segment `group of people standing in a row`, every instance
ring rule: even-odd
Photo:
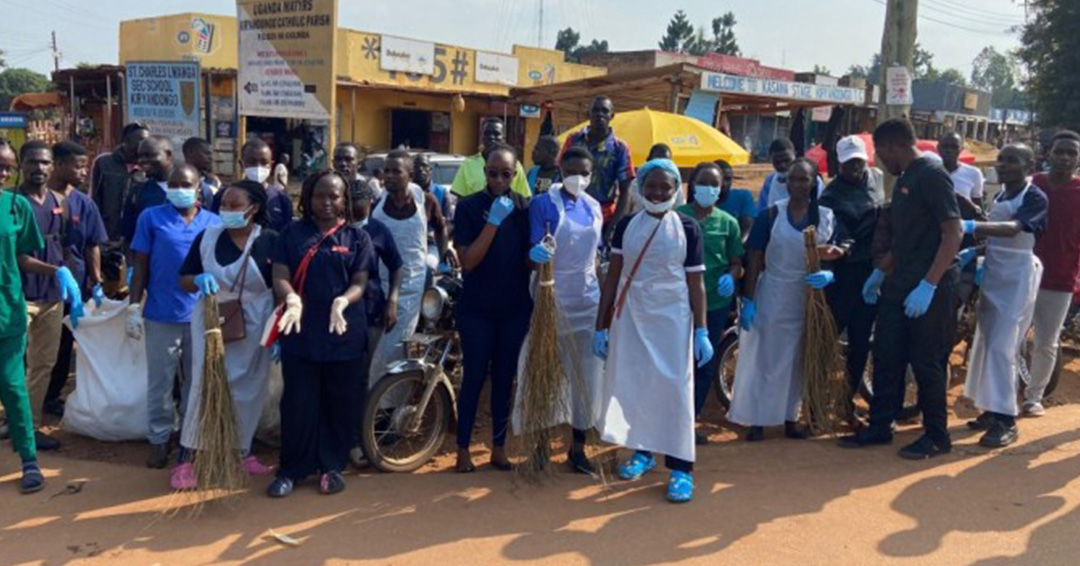
[[[458,398],[458,472],[475,470],[469,449],[481,392],[491,378],[492,466],[510,468],[505,444],[513,410],[514,382],[532,311],[530,279],[536,265],[552,262],[560,320],[557,330],[560,357],[572,390],[570,464],[583,474],[594,471],[583,450],[588,429],[597,428],[604,440],[635,450],[618,474],[631,481],[654,469],[659,452],[671,471],[666,497],[677,502],[692,499],[695,446],[708,440],[693,431],[719,367],[713,355],[737,305],[742,335],[729,421],[748,427],[747,440],[762,440],[765,427],[784,425],[787,437],[806,438],[801,424],[801,339],[807,288],[825,289],[838,325],[849,337],[848,370],[853,383],[862,376],[874,336],[874,391],[869,426],[841,442],[854,447],[891,442],[908,366],[915,372],[926,433],[900,454],[924,459],[950,450],[945,398],[947,361],[954,339],[958,268],[979,253],[979,247],[961,249],[965,234],[989,237],[968,390],[984,414],[970,425],[987,429],[983,444],[1002,447],[1015,439],[1017,373],[1014,355],[1034,312],[1036,357],[1025,413],[1041,415],[1041,389],[1053,365],[1057,338],[1080,263],[1080,229],[1067,212],[1072,198],[1080,198],[1080,135],[1062,131],[1053,141],[1050,173],[1030,180],[1035,156],[1023,145],[1003,148],[996,165],[1003,188],[985,217],[980,214],[981,180],[957,160],[962,139],[946,136],[938,162],[918,152],[910,123],[889,120],[873,134],[878,162],[899,178],[889,204],[860,137],[843,138],[837,147],[841,173],[825,188],[815,165],[796,156],[790,141],[776,140],[769,151],[776,171],[766,181],[757,207],[750,192],[732,188],[733,170],[724,162],[698,164],[685,180],[663,145],[635,172],[628,147],[609,128],[615,110],[607,97],[596,98],[588,128],[570,135],[562,149],[553,138],[541,138],[533,154],[538,166],[525,173],[497,118],[483,122],[483,151],[465,160],[450,190],[434,184],[428,157],[397,150],[387,154],[378,183],[360,174],[360,150],[348,142],[334,148],[334,169],[311,174],[303,183],[296,220],[284,186],[275,186],[270,147],[256,139],[240,151],[244,178],[223,187],[213,175],[209,144],[195,138],[184,144],[184,165],[174,163],[172,143],[134,123],[123,130],[123,146],[95,160],[87,196],[77,190],[87,178],[86,151],[73,144],[25,144],[17,162],[10,145],[0,145],[0,183],[19,166],[21,184],[0,196],[0,261],[4,262],[0,393],[24,467],[23,491],[37,491],[43,484],[34,445],[56,448],[55,440],[36,432],[32,413],[48,406],[40,385],[55,368],[66,376],[70,361],[56,362],[64,300],[76,326],[87,294],[102,303],[101,248],[121,244],[133,264],[126,332],[145,343],[148,366],[148,467],[167,467],[175,411],[184,423],[170,485],[180,490],[195,486],[203,344],[200,294],[239,304],[244,330],[226,344],[225,365],[238,415],[238,447],[249,475],[273,473],[249,451],[266,397],[270,363],[279,358],[283,377],[280,463],[267,494],[287,497],[297,482],[318,473],[323,494],[345,489],[344,470],[356,448],[363,396],[397,358],[418,323],[421,297],[433,271],[447,265],[464,270],[463,290],[454,312],[463,355],[463,380]],[[802,231],[815,225],[824,269],[807,274]],[[606,280],[600,281],[596,251],[611,245]],[[272,346],[262,346],[268,321]],[[27,346],[28,378],[20,361]]]

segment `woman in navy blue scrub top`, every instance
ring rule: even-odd
[[[493,422],[493,442],[491,465],[502,470],[510,470],[510,463],[504,448],[511,407],[513,383],[521,347],[527,333],[532,311],[532,301],[529,291],[530,267],[526,260],[529,248],[528,200],[510,190],[517,167],[517,156],[511,147],[500,144],[489,150],[485,170],[487,188],[460,202],[456,212],[454,240],[465,275],[462,295],[455,314],[463,355],[463,381],[458,400],[458,434],[457,473],[474,472],[469,447],[481,391],[488,376],[492,378],[491,407]]]
[[[274,288],[279,297],[284,297],[285,309],[279,323],[284,390],[280,404],[282,445],[278,475],[268,488],[270,497],[285,497],[292,492],[294,483],[320,472],[320,491],[325,494],[339,493],[346,487],[342,476],[354,438],[357,408],[363,406],[363,381],[367,335],[367,318],[362,298],[374,254],[368,233],[353,226],[348,180],[331,170],[323,170],[307,178],[302,189],[300,207],[302,218],[292,223],[280,234],[273,267]],[[295,277],[303,263],[308,264],[305,276]]]

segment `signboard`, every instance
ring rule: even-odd
[[[969,90],[965,92],[964,99],[964,106],[963,106],[965,110],[973,111],[977,110],[978,106],[979,97],[978,92]]]
[[[541,115],[541,110],[540,106],[523,104],[519,106],[519,115],[524,118],[539,118]]]
[[[246,116],[281,117],[316,120],[328,120],[335,105],[335,43],[337,35],[336,0],[237,0],[239,35],[239,114]]]
[[[435,71],[435,43],[424,42],[391,36],[381,35],[380,67],[382,70],[404,72],[425,75],[433,75]]]
[[[828,122],[832,114],[833,106],[822,106],[813,108],[812,115],[812,122]]]
[[[790,100],[855,105],[865,103],[866,94],[864,90],[846,87],[791,82],[730,75],[719,73],[702,73],[701,89],[706,91],[747,95]]]
[[[886,105],[910,105],[914,103],[914,99],[912,89],[912,77],[910,72],[905,66],[891,66],[886,71],[886,83],[887,87],[886,96]]]
[[[28,125],[27,121],[26,114],[19,112],[0,112],[0,129],[26,129]]]
[[[695,65],[705,69],[737,75],[779,80],[794,81],[795,77],[794,71],[764,66],[757,60],[716,53],[709,53],[696,59]]]
[[[703,91],[699,89],[695,89],[691,94],[684,115],[695,118],[710,126],[714,125],[717,102],[719,101],[719,95],[716,93]]]
[[[498,84],[508,86],[517,86],[518,80],[518,59],[515,57],[485,52],[477,51],[475,62],[476,67],[475,72],[476,81],[481,83]]]
[[[165,136],[171,139],[177,154],[185,139],[199,136],[201,91],[200,84],[200,68],[198,62],[129,62],[126,66],[126,108],[128,122],[136,121],[145,124],[152,134]]]

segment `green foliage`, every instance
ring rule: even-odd
[[[687,53],[695,40],[694,34],[695,30],[683,10],[678,10],[669,23],[665,34],[662,38],[658,45],[662,51]]]
[[[1033,110],[1037,112],[1039,121],[1044,126],[1080,129],[1080,75],[1080,35],[1076,32],[1080,24],[1080,3],[1075,0],[1033,0],[1029,6],[1033,16],[1023,28],[1018,56],[1027,66],[1029,75],[1026,86],[1031,99]]]
[[[729,11],[723,15],[712,20],[713,42],[712,51],[722,54],[736,56],[741,56],[741,51],[735,38],[734,27],[737,22],[733,13]]]
[[[950,68],[940,72],[937,79],[946,83],[963,87],[967,87],[967,82],[963,74],[958,70],[954,68]]]
[[[7,110],[15,97],[23,93],[44,92],[52,90],[52,83],[46,76],[26,68],[8,68],[0,73],[0,110]]]
[[[815,64],[812,73],[819,75],[826,75],[831,76],[832,72],[826,67],[821,65]]]
[[[669,23],[665,34],[658,44],[663,51],[683,53],[698,56],[714,53],[737,56],[741,56],[741,51],[737,42],[734,30],[737,21],[733,13],[729,11],[721,16],[714,18],[711,22],[711,37],[708,36],[704,27],[699,27],[696,31],[683,10],[678,10]]]
[[[1000,53],[990,46],[984,48],[974,60],[971,81],[972,86],[992,93],[992,106],[1000,108],[1014,108],[1024,106],[1025,95],[1018,89],[1020,73],[1015,55]]]
[[[594,39],[587,45],[580,45],[580,33],[569,27],[558,31],[555,49],[562,51],[566,54],[567,61],[577,63],[581,62],[583,57],[595,53],[605,53],[609,51],[609,43],[605,40],[601,41]]]

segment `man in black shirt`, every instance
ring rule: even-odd
[[[124,206],[132,189],[144,183],[146,179],[144,173],[136,168],[139,144],[149,136],[148,128],[138,123],[129,123],[122,130],[122,144],[113,151],[99,155],[93,163],[90,181],[90,193],[102,216],[110,242],[119,242],[123,237],[123,229],[122,218]]]
[[[876,303],[881,289],[874,345],[874,397],[871,402],[869,428],[861,433],[841,439],[841,446],[852,447],[891,443],[891,427],[903,401],[907,366],[911,365],[918,387],[918,403],[923,415],[924,435],[900,451],[900,456],[911,459],[924,459],[950,452],[951,443],[948,431],[946,398],[948,357],[955,342],[957,287],[958,273],[954,263],[962,238],[960,215],[951,178],[941,165],[921,156],[911,124],[902,118],[883,122],[873,133],[878,160],[893,174],[899,176],[889,209],[890,239],[887,253],[867,280],[862,293],[867,303]]]

